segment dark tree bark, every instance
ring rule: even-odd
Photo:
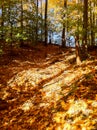
[[[1,18],[1,39],[3,42],[4,38],[4,1],[2,1],[1,6],[2,13]]]
[[[48,34],[47,21],[47,16],[48,4],[48,0],[45,0],[45,45],[47,45]]]
[[[85,60],[88,56],[87,47],[88,47],[87,40],[88,36],[87,38],[88,34],[87,36],[88,30],[88,0],[84,0],[84,4],[83,15],[83,40],[82,38],[83,42],[82,40],[83,44],[82,47],[83,45],[83,51],[84,55],[83,56]]]
[[[21,21],[20,19],[21,25],[21,35],[23,35],[23,0],[21,0]],[[24,45],[22,37],[20,40],[21,44],[20,46],[22,47]]]
[[[43,40],[43,18],[42,5],[42,0],[41,1],[41,43]]]
[[[11,1],[9,0],[8,12],[9,18],[8,23],[9,21],[10,31],[10,49],[12,53],[12,48],[13,50],[12,45],[12,41],[13,29],[13,25],[11,17]]]
[[[66,47],[66,39],[65,35],[66,31],[66,24],[64,22],[63,24],[62,37],[62,47]],[[64,9],[68,8],[67,7],[67,0],[64,0]],[[63,20],[66,16],[66,15],[65,13],[63,16]]]
[[[35,40],[37,45],[38,39],[38,5],[39,1],[37,0],[36,3],[36,8],[37,6],[36,11],[36,39]]]
[[[91,2],[90,0],[90,21],[91,33],[91,44],[93,47],[95,43],[94,39],[95,40],[94,25],[95,23],[95,15],[93,11],[92,10],[93,6],[94,8],[94,2]]]

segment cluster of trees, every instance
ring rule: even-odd
[[[57,10],[57,14],[58,12],[60,18],[57,20],[61,23],[62,39],[62,47],[66,47],[66,38],[69,32],[69,35],[73,35],[75,36],[76,44],[76,58],[77,64],[80,64],[81,62],[81,58],[87,58],[88,56],[88,48],[93,47],[97,44],[95,40],[96,38],[97,40],[97,1],[95,0],[60,0],[62,1],[57,0],[56,2],[54,1],[51,2],[57,5],[55,6],[60,8]]]
[[[95,0],[44,0],[0,0],[0,38],[1,44],[2,42],[4,47],[6,42],[8,46],[8,44],[12,47],[18,40],[22,45],[24,41],[31,41],[31,43],[36,44],[40,41],[43,42],[44,40],[45,45],[47,44],[49,32],[60,31],[62,32],[62,46],[65,47],[66,45],[66,37],[68,33],[74,35],[76,38],[76,46],[78,51],[81,44],[83,47],[84,52],[87,52],[87,47],[92,45],[93,47],[95,44],[95,40],[97,36],[97,1]],[[79,52],[80,51],[76,52],[79,53]]]
[[[21,41],[19,42],[23,43],[23,41],[28,40],[33,41],[33,43],[37,42],[37,39],[41,39],[42,41],[43,36],[42,36],[44,32],[43,33],[44,27],[44,23],[43,9],[42,9],[44,5],[43,5],[42,1],[34,0],[4,0],[0,0],[0,40],[5,43],[5,42],[9,43],[12,47],[13,42],[16,41]]]

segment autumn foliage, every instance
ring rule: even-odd
[[[82,62],[80,66],[77,66],[75,60],[76,57],[74,48],[64,49],[60,48],[60,46],[50,45],[46,47],[42,45],[40,45],[30,48],[17,48],[19,49],[14,48],[13,54],[11,56],[9,49],[6,49],[5,53],[0,57],[0,130],[47,130],[96,130],[97,128],[97,57],[95,51],[90,52],[88,59]]]

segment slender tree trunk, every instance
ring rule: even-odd
[[[95,15],[95,27],[97,27],[97,12]],[[95,7],[97,7],[97,1],[95,0]],[[96,41],[95,40],[95,45],[97,45]],[[96,37],[96,31],[95,33],[95,39]],[[96,9],[95,8],[95,10],[96,10]]]
[[[36,8],[37,6],[36,11],[36,39],[35,40],[37,45],[38,39],[38,0],[36,2]]]
[[[76,46],[76,64],[79,65],[81,64],[80,53],[79,38],[79,36],[76,36],[75,40]]]
[[[45,45],[47,45],[48,35],[47,20],[47,16],[48,4],[48,0],[45,0]]]
[[[42,4],[42,0],[41,1],[41,43],[43,40],[43,17],[42,6],[43,8]]]
[[[95,25],[96,20],[95,22],[96,15],[95,12],[96,12],[95,7],[96,9],[96,1],[94,1],[94,5],[93,18],[93,24],[94,22],[93,27],[93,43],[95,46],[95,30],[94,32]]]
[[[2,13],[1,18],[1,40],[3,43],[4,39],[4,1],[2,1],[1,6]],[[4,41],[3,48],[5,48],[5,43]]]
[[[76,64],[79,65],[81,64],[81,56],[80,51],[79,38],[79,18],[78,16],[77,24],[77,33],[75,38],[76,50]],[[79,5],[79,0],[76,0],[76,4]],[[79,7],[78,9],[78,14],[79,16]]]
[[[91,7],[90,12],[90,21],[91,33],[91,44],[93,47],[95,43],[94,39],[95,39],[94,27],[95,21],[95,17],[94,13],[92,9],[94,7],[94,3],[90,1],[90,9]]]
[[[10,42],[9,40],[10,44],[10,49],[12,53],[12,40],[13,28],[13,24],[12,26],[13,22],[12,24],[11,13],[11,4],[10,6],[11,2],[10,0],[9,1],[9,5],[8,9],[9,21],[10,33]]]
[[[84,58],[86,57],[87,59],[88,54],[87,49],[88,43],[87,45],[87,40],[88,26],[88,0],[84,0],[84,4],[83,17],[83,46]]]
[[[66,43],[65,32],[65,26],[63,24],[62,36],[62,46],[63,48],[66,47]]]
[[[22,37],[23,35],[23,0],[21,0],[21,22],[20,20],[21,24],[21,35]],[[21,37],[20,41],[21,43],[20,47],[21,45],[22,47],[24,43],[23,42],[23,38]]]
[[[66,36],[65,38],[66,30],[66,23],[63,23],[62,38],[62,47],[66,47]],[[68,8],[67,7],[67,0],[64,0],[64,9]],[[66,16],[66,15],[65,13],[63,16],[63,20]]]

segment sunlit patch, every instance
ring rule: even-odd
[[[93,106],[91,107],[97,107],[97,101],[93,101],[91,105]]]
[[[47,103],[40,103],[39,105],[40,109],[42,107],[47,107],[51,104]]]
[[[47,58],[44,59],[45,63],[41,58],[39,61],[39,57],[34,58],[34,61],[25,61],[25,57],[22,62],[21,60],[14,60],[11,62],[12,66],[7,66],[2,69],[2,79],[8,76],[3,76],[8,73],[9,77],[4,79],[7,82],[6,87],[0,83],[1,94],[1,98],[8,102],[8,110],[1,111],[1,127],[5,129],[31,129],[40,130],[44,129],[49,130],[87,130],[96,129],[97,119],[97,96],[96,92],[97,80],[96,71],[97,67],[95,61],[86,60],[82,62],[81,66],[75,66],[75,55],[72,51],[71,55],[69,52],[67,53],[61,51],[61,53],[55,53],[48,55],[47,53]],[[30,58],[35,57],[31,53],[30,57],[29,57],[30,51],[29,51],[26,58]],[[8,72],[12,72],[11,77]],[[39,54],[40,56],[40,51],[37,51]],[[43,49],[47,52],[46,48]],[[95,96],[92,98],[93,94]],[[34,50],[34,54],[36,54],[35,52]],[[6,70],[8,71],[6,74]],[[4,115],[4,119],[3,117],[2,115]],[[34,66],[29,65],[35,65]],[[39,48],[40,50],[40,45]]]
[[[21,107],[22,110],[26,112],[27,111],[29,111],[32,107],[33,109],[33,104],[31,100],[27,100]]]
[[[82,100],[77,100],[73,102],[70,107],[67,113],[71,116],[74,116],[80,113],[81,112],[85,112],[87,108],[87,103]]]
[[[66,122],[63,126],[63,130],[71,130],[72,128],[72,127],[69,122]]]
[[[54,115],[53,120],[57,122],[55,123],[64,123],[64,117],[66,116],[66,112],[58,112]]]
[[[76,55],[71,55],[67,57],[66,56],[66,60],[70,60],[76,57],[74,56]]]

